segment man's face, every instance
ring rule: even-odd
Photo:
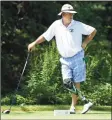
[[[63,13],[62,15],[66,21],[71,22],[71,21],[73,18],[73,13]]]

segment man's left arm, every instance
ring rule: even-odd
[[[92,40],[95,35],[97,31],[96,28],[92,33],[85,38],[82,44],[82,48],[85,49],[88,43]]]

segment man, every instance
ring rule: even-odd
[[[85,24],[78,21],[73,20],[73,14],[77,13],[70,4],[65,4],[64,6],[63,4],[61,11],[58,15],[62,15],[62,19],[57,20],[51,24],[51,25],[45,33],[44,33],[33,42],[32,43],[28,45],[28,51],[31,51],[33,47],[37,44],[39,44],[45,41],[45,40],[50,41],[55,35],[56,40],[57,48],[61,56],[60,60],[62,67],[62,73],[63,81],[65,88],[69,90],[73,90],[73,86],[75,86],[79,91],[80,87],[80,83],[83,81],[85,81],[86,76],[85,63],[83,57],[84,59],[84,50],[88,43],[92,40],[96,33],[96,29],[90,26]],[[72,103],[70,109],[70,113],[75,113],[75,106],[77,102],[78,96],[72,92]],[[86,113],[93,104],[90,102],[89,102],[84,105],[84,108],[82,112],[83,114]],[[82,35],[87,35],[87,36],[82,44]]]

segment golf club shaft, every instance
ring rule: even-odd
[[[17,89],[15,90],[15,94],[16,93],[18,89],[23,76],[26,66],[28,62],[29,55],[30,53],[28,51],[28,53],[24,67],[20,77],[20,79],[17,85]]]
[[[26,66],[27,65],[30,53],[29,51],[28,53],[24,67],[20,77],[19,81],[17,85],[17,87],[15,91],[14,96],[15,96],[17,92],[20,85],[20,83],[22,79]],[[11,110],[11,108],[13,104],[14,97],[13,96],[9,110]]]

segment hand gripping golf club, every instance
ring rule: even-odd
[[[23,70],[21,74],[20,79],[17,85],[17,87],[15,91],[14,95],[11,101],[10,108],[7,110],[2,111],[2,113],[7,114],[9,114],[11,110],[13,103],[13,101],[17,92],[20,85],[20,83],[22,79],[26,66],[27,65],[30,53],[31,52],[28,52],[25,64]]]

